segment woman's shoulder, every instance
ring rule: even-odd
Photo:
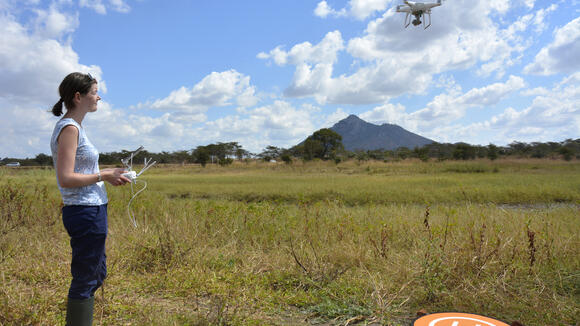
[[[56,145],[63,134],[67,137],[73,137],[79,139],[82,132],[81,128],[75,120],[71,118],[62,118],[56,123],[51,140],[51,143],[54,143]]]
[[[79,129],[82,127],[72,118],[61,118],[56,124],[57,127],[63,128],[69,125],[73,125]]]

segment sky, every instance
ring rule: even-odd
[[[506,145],[513,142],[546,142],[580,138],[580,1],[500,0],[448,0],[431,12],[432,27],[404,27],[405,14],[394,11],[403,0],[254,0],[250,1],[218,0],[211,1],[175,0],[0,0],[0,131],[0,157],[26,158],[50,153],[49,140],[57,120],[49,111],[59,99],[58,86],[65,76],[73,71],[87,72],[97,78],[101,100],[97,112],[87,114],[82,127],[100,152],[133,150],[142,144],[150,152],[188,150],[211,143],[235,141],[251,152],[259,153],[268,145],[287,148],[297,144],[318,129],[329,128],[352,113],[373,124],[392,123],[438,142]]]

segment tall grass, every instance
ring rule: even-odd
[[[132,205],[140,227],[134,229],[125,211],[130,195],[128,188],[109,188],[110,232],[108,242],[109,277],[103,290],[97,294],[96,325],[278,325],[368,323],[407,326],[420,308],[432,312],[453,310],[483,314],[509,322],[518,320],[527,325],[576,325],[580,315],[580,227],[580,221],[578,165],[512,161],[489,164],[484,162],[457,164],[390,163],[338,164],[233,166],[228,168],[169,167],[156,169],[144,177],[150,186]],[[54,171],[22,170],[0,170],[0,325],[63,325],[70,255],[68,239],[60,221],[59,195],[54,184]],[[468,172],[482,168],[485,172]]]

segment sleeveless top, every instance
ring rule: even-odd
[[[88,139],[83,128],[72,118],[62,118],[56,124],[51,139],[51,149],[55,171],[57,163],[57,140],[63,128],[69,125],[73,125],[77,128],[79,133],[75,159],[74,172],[81,174],[96,174],[99,170],[98,160],[99,156],[98,151]],[[66,188],[61,187],[57,176],[57,181],[58,187],[61,193],[64,205],[74,205],[97,206],[105,204],[108,202],[105,186],[103,181],[82,187]]]

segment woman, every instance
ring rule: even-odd
[[[67,110],[62,119],[57,122],[51,138],[51,149],[56,171],[57,183],[63,199],[62,217],[64,225],[71,238],[72,258],[71,269],[72,279],[68,295],[66,325],[91,325],[93,317],[94,293],[102,284],[106,276],[105,242],[107,234],[107,195],[103,180],[115,186],[126,184],[131,181],[123,176],[124,169],[109,169],[99,170],[98,160],[99,154],[97,150],[88,139],[82,126],[82,121],[87,113],[97,111],[97,104],[99,100],[97,82],[91,75],[75,72],[66,76],[59,86],[60,99],[51,110],[56,117],[63,114],[63,103]]]

